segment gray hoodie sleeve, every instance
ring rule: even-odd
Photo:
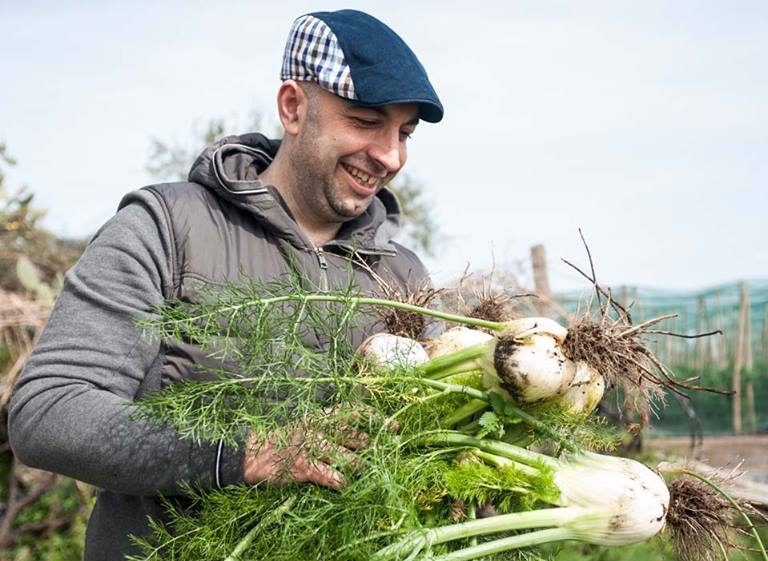
[[[222,485],[242,481],[242,450],[225,448],[218,458],[216,446],[195,444],[178,438],[174,430],[131,419],[132,403],[145,377],[161,368],[163,356],[161,342],[142,333],[135,325],[136,318],[150,312],[172,285],[171,242],[160,205],[148,198],[124,207],[96,235],[76,265],[66,275],[65,284],[45,328],[15,388],[10,405],[9,422],[10,440],[14,453],[26,465],[60,473],[118,493],[138,495],[171,494],[178,492],[178,482],[187,481],[206,487],[215,485],[217,462]]]

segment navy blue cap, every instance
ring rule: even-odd
[[[282,80],[313,81],[328,91],[362,105],[373,106],[400,103],[415,103],[419,105],[419,118],[428,122],[438,123],[443,117],[443,107],[428,78],[426,71],[414,53],[394,31],[374,17],[356,10],[341,10],[333,12],[317,12],[304,15],[295,20],[286,45],[281,74]]]

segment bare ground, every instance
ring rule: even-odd
[[[743,474],[733,483],[740,491],[736,493],[751,500],[754,504],[768,505],[768,435],[742,435],[740,436],[706,436],[692,448],[690,437],[646,437],[643,444],[646,450],[658,453],[660,459],[681,463],[688,463],[698,471],[707,471],[712,468],[724,474],[729,474],[735,470]]]

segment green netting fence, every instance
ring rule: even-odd
[[[650,343],[656,355],[680,377],[698,377],[702,384],[724,388],[733,388],[734,373],[741,376],[738,395],[734,398],[698,392],[691,395],[690,402],[696,418],[692,420],[687,407],[670,396],[654,423],[656,430],[680,435],[690,431],[694,422],[706,434],[768,432],[768,279],[730,283],[692,292],[626,287],[615,288],[611,295],[624,306],[629,306],[634,324],[669,314],[676,316],[659,323],[658,329],[689,335],[699,334],[719,330],[723,334],[697,338],[683,338],[661,335]],[[569,309],[584,308],[592,294],[583,292],[557,295],[557,301]]]

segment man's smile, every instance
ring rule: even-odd
[[[373,193],[380,182],[383,178],[374,176],[360,169],[345,163],[341,163],[342,168],[355,179],[355,183],[360,187],[361,194],[368,195]]]

